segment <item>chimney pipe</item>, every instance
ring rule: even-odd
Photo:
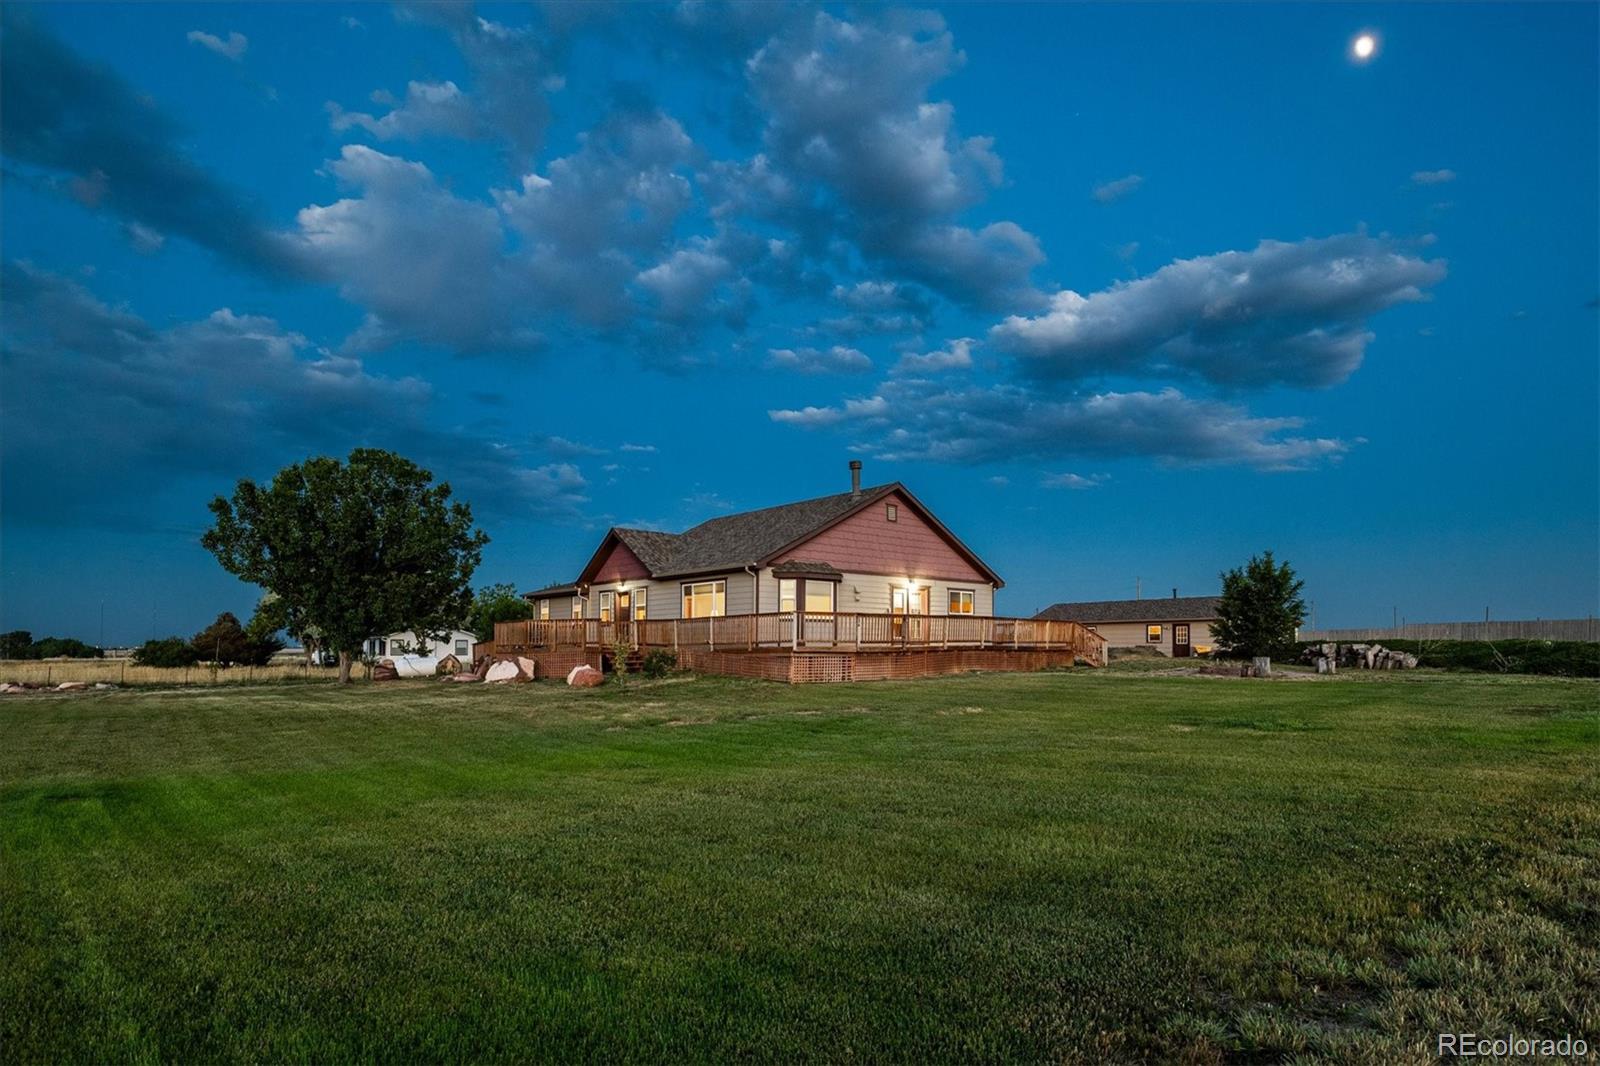
[[[859,460],[851,460],[849,463],[849,468],[851,472],[851,493],[852,497],[860,497],[861,493],[861,478],[862,462]]]
[[[1172,590],[1172,598],[1177,600],[1178,596],[1178,590],[1175,586]]]

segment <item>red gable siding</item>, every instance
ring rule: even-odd
[[[619,540],[596,570],[591,583],[600,584],[646,578],[650,576],[649,571],[627,545]]]
[[[964,580],[985,583],[989,580],[914,512],[897,492],[874,503],[785,554],[785,558],[826,562],[844,571]],[[886,503],[897,507],[898,520],[890,523],[886,517]]]

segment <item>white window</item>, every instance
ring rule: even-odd
[[[647,589],[643,588],[638,588],[633,595],[633,612],[635,620],[645,620],[647,613]]]
[[[809,613],[832,613],[834,609],[834,583],[826,581],[808,580],[805,586],[805,611]]]
[[[469,641],[464,638],[457,638],[455,641],[455,655],[458,657],[463,657],[469,654]]]
[[[549,620],[551,608],[551,601],[547,599],[543,599],[538,602],[538,616],[539,620]]]
[[[583,597],[574,595],[572,603],[571,618],[580,619],[584,617],[584,610]]]
[[[796,579],[779,579],[779,613],[789,613],[796,610],[797,584]]]
[[[683,605],[682,618],[693,618],[723,616],[725,612],[725,581],[718,580],[694,583],[685,583],[682,587]]]
[[[599,621],[608,622],[612,620],[613,613],[614,593],[610,590],[599,592]]]
[[[974,613],[974,594],[972,590],[950,589],[948,593],[948,613],[969,615]]]

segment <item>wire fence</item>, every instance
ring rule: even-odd
[[[1600,619],[1592,617],[1580,619],[1533,620],[1516,621],[1422,622],[1386,627],[1308,630],[1299,631],[1299,639],[1303,641],[1345,642],[1395,640],[1442,640],[1485,641],[1519,639],[1600,642]]]
[[[248,682],[337,680],[337,667],[312,666],[304,664],[272,664],[264,666],[215,666],[204,664],[188,667],[156,667],[139,665],[127,659],[53,659],[49,660],[0,660],[0,682],[52,685],[70,681],[119,684],[206,685]]]

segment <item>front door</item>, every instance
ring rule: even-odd
[[[1192,653],[1191,646],[1190,625],[1186,623],[1174,623],[1173,628],[1173,657],[1189,657]]]
[[[614,616],[616,624],[615,632],[617,641],[631,641],[632,593],[628,591],[617,591],[615,598]]]
[[[892,639],[898,643],[904,639],[905,629],[905,618],[908,611],[909,599],[908,589],[904,587],[891,587]]]

